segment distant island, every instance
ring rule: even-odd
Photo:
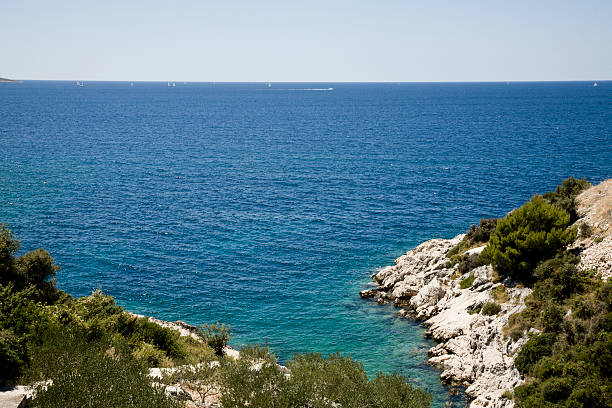
[[[5,78],[1,78],[0,76],[0,82],[18,83],[22,83],[22,81],[9,79]]]

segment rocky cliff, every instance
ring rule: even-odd
[[[378,288],[363,291],[359,294],[365,298],[374,298],[378,303],[393,302],[399,309],[398,316],[408,316],[422,322],[428,329],[426,334],[438,342],[437,346],[430,349],[428,363],[442,370],[441,379],[446,382],[465,385],[470,408],[510,408],[515,404],[504,396],[505,391],[511,391],[524,380],[513,364],[515,356],[527,339],[527,333],[515,340],[503,333],[509,317],[525,308],[525,299],[532,290],[509,280],[496,282],[491,265],[481,266],[461,275],[456,265],[451,267],[447,253],[463,239],[463,234],[450,239],[435,239],[425,242],[398,258],[394,265],[386,267],[372,276]],[[590,188],[578,196],[578,211],[581,217],[576,224],[585,224],[589,226],[574,245],[575,251],[580,253],[582,269],[596,269],[603,279],[607,279],[612,273],[612,180],[608,180]],[[497,314],[487,315],[481,310],[482,306],[493,301],[502,307]],[[486,246],[469,249],[466,254],[480,253]]]

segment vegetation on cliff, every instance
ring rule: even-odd
[[[530,338],[516,356],[515,365],[527,381],[513,391],[517,407],[612,407],[612,282],[605,282],[592,271],[585,271],[577,268],[580,258],[566,250],[576,237],[577,231],[572,225],[578,218],[576,196],[590,185],[587,181],[571,178],[566,180],[552,192],[535,196],[527,203],[498,221],[485,250],[479,258],[479,262],[490,263],[501,278],[507,277],[533,288],[526,300],[526,309],[510,317],[505,333],[516,339],[530,331]]]
[[[37,397],[24,403],[31,407],[175,407],[185,405],[183,400],[167,397],[165,385],[184,384],[204,397],[214,393],[225,407],[335,407],[398,407],[417,408],[430,406],[431,395],[410,385],[401,376],[378,374],[373,380],[369,380],[361,364],[337,354],[325,358],[318,354],[298,355],[287,363],[292,375],[281,369],[274,356],[265,348],[249,346],[242,350],[238,360],[223,355],[223,348],[230,337],[229,327],[217,324],[203,326],[198,339],[188,336],[180,336],[177,331],[125,312],[112,298],[98,290],[86,297],[76,299],[55,287],[54,277],[59,268],[48,253],[41,249],[18,256],[19,242],[5,226],[0,223],[0,386],[12,385],[18,382],[36,384]],[[151,367],[176,367],[157,383],[153,383],[148,373]]]

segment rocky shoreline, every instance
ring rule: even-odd
[[[446,267],[449,260],[445,255],[463,239],[463,234],[450,239],[434,239],[421,244],[396,260],[394,265],[385,268],[372,276],[378,288],[359,292],[363,298],[375,298],[378,303],[392,302],[400,309],[398,316],[409,316],[427,327],[426,335],[440,343],[428,351],[430,357],[427,363],[443,370],[440,377],[444,382],[465,386],[471,408],[486,407],[511,407],[513,403],[503,397],[504,392],[512,389],[522,382],[521,376],[514,366],[514,355],[526,341],[526,336],[514,341],[504,336],[503,329],[511,315],[524,309],[524,299],[531,291],[527,288],[501,283],[493,283],[491,266],[482,266],[459,276],[455,267]],[[501,286],[508,292],[508,301],[501,304],[503,310],[494,317],[470,312],[495,299],[494,288]],[[460,289],[460,282],[471,274],[475,277],[470,288]],[[483,250],[484,246],[468,251],[474,254]]]
[[[395,260],[394,265],[388,266],[371,276],[378,288],[360,291],[360,297],[373,299],[380,303],[392,302],[399,309],[398,316],[413,318],[427,327],[426,335],[439,343],[428,351],[429,358],[426,363],[441,369],[441,380],[447,383],[465,386],[470,408],[511,408],[515,403],[504,395],[525,381],[514,365],[514,357],[528,339],[527,331],[515,340],[503,332],[509,317],[525,309],[525,298],[531,293],[531,289],[511,281],[496,282],[490,265],[480,266],[461,275],[456,265],[451,266],[447,253],[463,239],[463,234],[450,239],[432,239],[421,244]],[[612,274],[612,180],[608,180],[590,188],[577,197],[580,219],[574,224],[578,227],[585,223],[594,231],[587,237],[579,239],[572,247],[581,257],[581,268],[595,270],[604,281]],[[488,302],[495,302],[501,306],[501,311],[492,315],[483,314],[479,309]],[[482,246],[466,250],[467,255],[480,253],[486,246]],[[470,285],[460,285],[467,278],[473,279]]]

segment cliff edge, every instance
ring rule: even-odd
[[[441,379],[446,382],[465,386],[470,408],[511,408],[515,403],[505,396],[525,380],[513,364],[516,354],[527,341],[529,332],[538,331],[533,328],[519,336],[508,336],[504,331],[510,316],[525,309],[525,298],[531,293],[531,289],[509,279],[499,282],[499,278],[490,265],[483,265],[462,273],[456,263],[451,262],[449,252],[463,240],[464,234],[449,239],[432,239],[421,244],[395,260],[394,264],[371,276],[378,288],[360,292],[361,297],[374,299],[379,303],[393,302],[399,308],[398,316],[410,316],[428,328],[426,334],[440,343],[428,351],[430,357],[427,363],[442,369]],[[612,273],[612,178],[589,188],[576,197],[579,219],[575,224],[580,231],[579,237],[571,248],[580,255],[580,268],[595,270],[606,281]],[[486,244],[466,250],[458,255],[474,255],[484,251]],[[488,306],[494,308],[498,308],[489,313]]]

